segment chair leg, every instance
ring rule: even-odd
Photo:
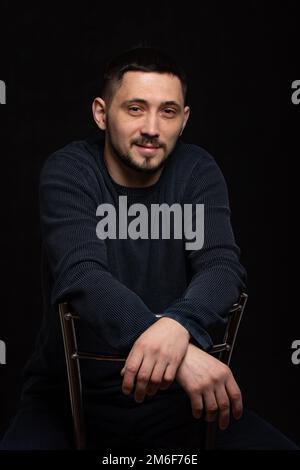
[[[67,303],[61,303],[59,306],[59,311],[62,330],[66,362],[69,387],[69,391],[74,430],[75,444],[77,450],[85,449],[86,445],[85,424],[82,401],[82,389],[79,360],[76,352],[77,348],[75,330],[72,316],[69,312],[68,305]]]

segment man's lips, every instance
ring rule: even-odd
[[[134,144],[140,147],[147,148],[152,148],[150,149],[155,148],[160,148],[160,145],[143,144],[142,144]]]
[[[138,148],[139,152],[143,154],[145,156],[149,155],[150,156],[156,153],[161,147],[162,146],[155,146],[148,144],[141,145],[139,144],[135,144]]]

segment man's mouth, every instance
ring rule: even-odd
[[[153,149],[154,148],[160,148],[160,145],[146,144],[135,144],[140,147]]]
[[[152,156],[153,153],[154,155],[161,146],[160,145],[148,144],[135,144],[138,148],[140,153],[144,154],[142,155],[145,156]]]

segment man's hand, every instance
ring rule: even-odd
[[[200,418],[204,408],[206,421],[213,421],[218,419],[220,429],[226,429],[229,423],[230,417],[230,407],[233,415],[237,420],[241,417],[243,408],[241,392],[237,384],[229,367],[211,355],[205,352],[193,345],[189,344],[186,354],[176,374],[176,380],[183,388],[190,398],[192,407],[193,417]],[[169,385],[163,383],[160,388],[165,389]]]
[[[123,379],[122,389],[124,394],[131,393],[136,377],[135,401],[142,402],[146,394],[150,395],[154,395],[160,387],[162,381],[167,388],[174,380],[177,370],[184,357],[188,347],[190,335],[187,329],[182,326],[179,322],[170,318],[162,317],[142,334],[135,342],[126,360],[125,365],[121,372]]]

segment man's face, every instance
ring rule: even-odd
[[[184,106],[184,99],[180,79],[171,74],[147,73],[136,71],[125,72],[121,85],[117,89],[105,111],[106,151],[113,157],[118,158],[128,166],[140,172],[151,173],[158,171],[164,164],[175,145],[177,140],[185,125],[189,114],[189,108]]]

